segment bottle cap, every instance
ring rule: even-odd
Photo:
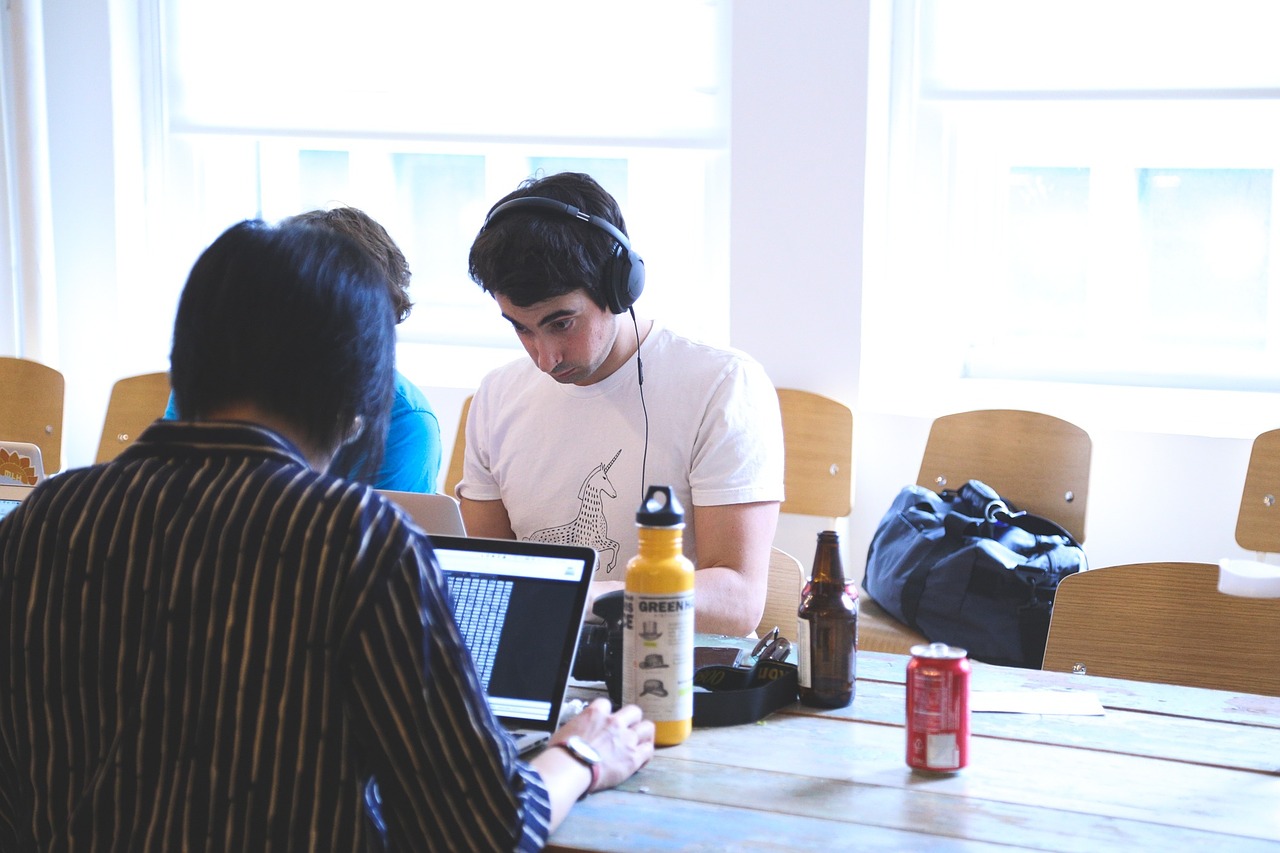
[[[683,525],[684,519],[683,509],[670,486],[650,486],[645,499],[636,513],[636,524],[648,527],[673,527]]]

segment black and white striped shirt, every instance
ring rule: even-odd
[[[0,527],[0,850],[353,850],[377,846],[381,838],[363,801],[366,781],[376,779],[387,840],[395,850],[539,849],[545,842],[550,805],[539,774],[523,763],[489,710],[448,607],[446,589],[427,542],[389,503],[364,486],[313,472],[293,445],[266,429],[240,424],[157,423],[115,461],[48,479]]]

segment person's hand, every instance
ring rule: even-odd
[[[641,709],[635,705],[627,705],[611,713],[608,699],[600,698],[593,701],[580,713],[555,732],[550,741],[551,746],[575,734],[593,747],[601,757],[599,782],[590,790],[595,791],[613,787],[629,778],[649,761],[653,754],[655,729],[652,722],[643,719]]]

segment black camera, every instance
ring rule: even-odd
[[[622,671],[622,637],[623,591],[617,590],[602,595],[594,601],[591,611],[604,622],[584,622],[581,629],[572,674],[575,679],[586,681],[604,681],[614,708],[621,707]]]

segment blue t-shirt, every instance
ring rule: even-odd
[[[441,440],[438,419],[422,391],[399,372],[395,370],[394,393],[382,463],[375,477],[368,481],[374,488],[425,493],[435,492],[441,460]],[[349,479],[360,479],[355,476],[364,463],[364,454],[347,454],[340,451],[330,469],[331,473]],[[179,420],[174,398],[171,392],[164,419]]]

